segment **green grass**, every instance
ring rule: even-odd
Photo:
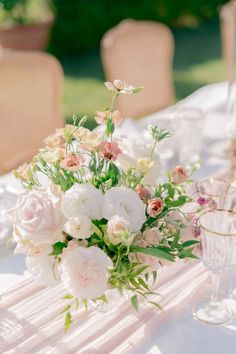
[[[219,81],[224,80],[224,66],[221,57],[221,48],[219,28],[219,24],[216,22],[212,23],[206,23],[201,25],[194,29],[179,29],[174,31],[175,40],[174,77],[174,82],[177,100],[184,98],[192,92],[204,85]],[[92,119],[96,110],[101,109],[107,106],[109,102],[109,98],[103,84],[104,78],[99,52],[98,49],[80,55],[77,57],[62,59],[62,64],[65,72],[64,109],[66,120],[70,119],[74,113],[81,117],[84,115],[88,115],[88,126],[92,127],[94,123]]]

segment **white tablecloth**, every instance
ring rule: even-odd
[[[192,316],[190,307],[181,306],[181,311],[173,311],[162,325],[146,337],[144,344],[137,349],[134,353],[167,354],[236,354],[236,324],[230,325],[225,328],[214,328],[206,326],[192,320]],[[227,83],[220,83],[204,87],[179,103],[183,106],[196,107],[204,109],[207,113],[206,124],[204,130],[204,149],[210,145],[225,140],[224,133],[225,115],[224,113],[227,90]],[[0,293],[22,280],[26,279],[29,275],[25,269],[23,256],[13,256],[12,249],[2,247],[0,251]],[[218,152],[212,157],[203,150],[204,161],[199,174],[200,178],[213,173],[226,166],[225,160],[220,157]],[[135,122],[131,120],[127,120],[123,128],[126,133],[139,135],[141,129],[151,123],[156,123],[161,115],[166,114],[167,110],[154,114],[143,121]],[[0,184],[7,183],[16,185],[11,175],[0,177]],[[1,351],[0,347],[0,353],[34,353],[26,351]],[[42,354],[54,353],[54,351],[49,351],[36,352]],[[117,353],[131,353],[131,351],[113,351]],[[80,351],[70,351],[70,353],[80,353]],[[60,350],[55,353],[68,353]],[[96,349],[88,353],[96,353]]]

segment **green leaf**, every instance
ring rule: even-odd
[[[173,207],[179,207],[183,206],[186,202],[187,197],[185,196],[180,196],[177,200],[171,201],[167,199],[165,201],[168,206]]]
[[[78,311],[79,307],[79,301],[77,297],[75,300],[75,310]]]
[[[134,93],[138,93],[142,91],[143,89],[143,87],[135,87],[132,92]]]
[[[132,246],[131,249],[132,252],[138,252],[154,256],[156,257],[165,259],[170,261],[174,261],[174,256],[173,256],[162,250],[161,250],[157,247],[148,247],[144,248],[136,246]]]
[[[157,271],[153,271],[152,273],[153,277],[153,285],[155,283],[157,276]]]
[[[178,252],[180,253],[178,255],[180,259],[187,258],[192,258],[197,259],[199,258],[192,253],[193,251],[193,249],[191,248],[186,248],[188,249],[184,249]]]
[[[120,176],[120,172],[118,168],[114,163],[110,162],[108,170],[106,177],[107,178],[111,179],[112,181],[112,186],[118,185],[117,184],[119,181]]]
[[[64,327],[65,332],[67,332],[69,329],[72,323],[71,316],[70,312],[68,312],[65,318]]]
[[[131,298],[131,303],[135,310],[138,311],[138,299],[137,295],[133,295]]]
[[[86,310],[88,309],[88,300],[86,299],[82,299],[82,302]]]
[[[114,122],[113,121],[111,117],[111,114],[106,123],[106,132],[107,136],[109,136],[114,132],[115,128]]]
[[[65,296],[64,295],[63,299],[73,299],[73,295],[69,294]]]
[[[149,303],[153,305],[159,309],[159,310],[163,311],[162,307],[157,303],[152,301],[149,301]]]
[[[185,241],[182,245],[183,249],[184,248],[198,244],[199,244],[199,241],[197,240],[187,240],[189,241]]]
[[[146,290],[149,290],[149,288],[147,284],[145,282],[140,276],[138,279],[139,284],[143,286]]]
[[[63,248],[67,247],[65,246],[67,245],[63,242],[59,241],[60,242],[55,242],[57,243],[53,244],[53,252],[48,255],[52,256],[56,256],[60,255],[63,251]]]
[[[64,309],[63,308],[62,313],[69,311],[71,307],[71,304],[67,304],[69,305],[66,305]]]

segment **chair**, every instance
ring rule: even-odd
[[[233,79],[233,68],[236,56],[236,0],[232,0],[220,8],[220,24],[221,34],[222,50],[224,61],[225,61],[226,77],[229,81]]]
[[[172,81],[172,64],[174,48],[174,41],[173,36],[168,27],[162,24],[148,21],[124,20],[118,25],[107,32],[102,39],[101,44],[101,56],[104,69],[107,80],[112,81],[115,79],[120,79],[130,84],[138,86],[143,86],[144,90],[140,93],[131,97],[121,96],[118,99],[116,108],[119,109],[124,116],[139,117],[155,112],[173,103],[175,96]]]
[[[50,55],[44,53],[34,52],[21,52],[1,49],[0,56],[0,175],[8,172],[17,167],[24,162],[29,162],[43,144],[43,139],[50,134],[54,132],[55,128],[59,128],[63,126],[63,121],[61,109],[61,99],[63,75],[62,69],[58,61]]]

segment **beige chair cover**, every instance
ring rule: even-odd
[[[24,162],[30,161],[39,148],[43,146],[43,139],[50,134],[54,132],[55,128],[59,128],[63,126],[63,121],[61,109],[61,99],[63,75],[62,68],[56,59],[50,55],[44,53],[30,52],[20,52],[8,50],[1,50],[0,55],[0,175],[6,173],[15,168]]]
[[[172,65],[174,45],[173,36],[169,28],[162,24],[153,22],[145,21],[125,20],[118,25],[107,32],[104,36],[101,43],[101,53],[104,70],[107,80],[112,81],[115,79],[120,79],[125,81],[130,84],[144,87],[143,92],[131,97],[123,96],[119,98],[116,106],[124,116],[137,117],[143,116],[159,110],[173,103],[175,97],[172,82]]]
[[[234,81],[236,75],[233,71],[233,65],[236,59],[236,0],[232,0],[220,8],[220,20],[221,34],[222,48],[223,56],[225,63],[226,73],[226,77],[228,80],[232,80],[234,75]]]

